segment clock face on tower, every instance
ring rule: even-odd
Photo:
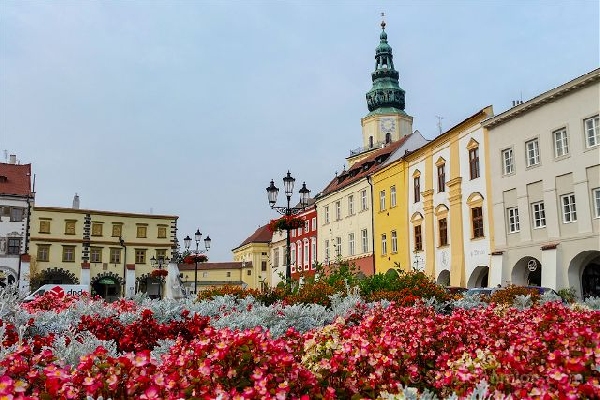
[[[393,133],[395,130],[395,120],[392,118],[384,118],[380,120],[380,128],[383,133]]]

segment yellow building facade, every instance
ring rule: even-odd
[[[268,229],[268,225],[260,227],[237,247],[232,249],[234,261],[241,263],[241,277],[242,285],[247,288],[256,289],[271,287],[273,283],[272,278],[272,268],[269,257],[272,234]]]
[[[374,248],[376,273],[384,273],[391,268],[401,268],[406,271],[410,270],[410,254],[408,237],[409,231],[406,190],[407,186],[407,173],[408,169],[404,159],[399,159],[381,170],[376,172],[372,176],[372,180],[375,202],[373,209],[375,244]]]
[[[149,276],[155,267],[151,265],[151,259],[171,258],[172,250],[176,245],[177,216],[167,215],[154,215],[55,207],[32,207],[29,253],[31,257],[30,280],[32,289],[46,283],[90,285],[90,291],[109,300],[142,292],[152,295],[158,295],[159,286],[157,281]]]

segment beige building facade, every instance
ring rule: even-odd
[[[489,138],[490,166],[488,206],[493,210],[493,248],[490,272],[490,285],[511,283],[519,285],[533,284],[559,289],[573,287],[579,296],[600,295],[600,141],[599,122],[600,100],[600,68],[514,107],[484,123]]]
[[[94,210],[79,209],[77,195],[72,208],[48,207],[34,206],[32,210],[30,234],[30,253],[31,258],[30,279],[32,286],[38,286],[45,283],[90,285],[91,292],[110,300],[124,296],[129,297],[139,292],[145,292],[152,296],[159,295],[159,285],[157,280],[151,277],[151,271],[157,267],[151,265],[151,259],[169,259],[176,244],[177,216],[140,214]]]
[[[271,264],[269,255],[271,243],[272,235],[268,228],[268,224],[260,227],[237,247],[232,249],[234,262],[239,262],[241,267],[241,276],[242,286],[246,288],[259,289],[270,287],[273,285],[273,268]]]

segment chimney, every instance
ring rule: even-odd
[[[16,164],[16,156],[15,154],[11,154],[9,157],[9,164]]]
[[[79,209],[80,207],[80,200],[78,194],[76,193],[73,199],[73,203],[72,208],[75,209]]]

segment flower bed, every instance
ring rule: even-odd
[[[298,217],[285,215],[278,219],[271,220],[268,225],[269,232],[274,232],[283,230],[294,229],[304,227],[305,223],[305,219]]]
[[[409,386],[422,393],[430,392],[442,398],[454,393],[461,397],[470,395],[482,381],[487,382],[487,393],[500,398],[592,398],[600,396],[600,312],[577,306],[570,307],[558,302],[542,302],[522,310],[493,304],[470,309],[458,308],[446,314],[436,312],[436,308],[422,304],[408,307],[386,302],[366,303],[357,295],[332,296],[330,307],[306,304],[264,306],[249,296],[243,299],[227,296],[199,302],[153,301],[142,299],[106,304],[96,298],[61,298],[48,294],[21,308],[16,307],[0,319],[0,397],[12,395],[14,399],[84,399],[88,396],[121,399],[287,398],[292,399],[380,398],[401,393]]]

